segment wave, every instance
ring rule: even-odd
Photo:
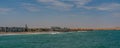
[[[35,32],[33,33],[29,32],[27,33],[8,33],[0,34],[0,36],[4,36],[15,35],[25,35],[38,34],[53,34],[51,35],[57,34],[61,34],[72,33],[76,33],[74,32]],[[76,31],[79,32],[89,32],[87,31]]]
[[[87,31],[76,31],[79,32],[89,32]]]
[[[62,32],[37,32],[33,33],[8,33],[0,34],[0,36],[4,36],[15,35],[25,35],[38,34],[60,34]]]
[[[0,34],[0,36],[5,36],[16,35],[25,35],[23,34]]]
[[[60,34],[62,32],[52,32],[49,34]]]

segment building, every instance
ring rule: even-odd
[[[69,28],[65,28],[64,26],[64,28],[58,27],[51,27],[51,30],[54,31],[63,32],[67,32],[71,30]]]
[[[25,32],[25,28],[23,27],[0,27],[0,32]]]

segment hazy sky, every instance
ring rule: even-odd
[[[28,24],[29,27],[48,27],[52,26],[69,27],[87,27],[91,28],[98,27],[120,27],[120,0],[0,0],[0,26],[25,26],[23,25]]]

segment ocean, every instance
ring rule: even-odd
[[[94,31],[78,32],[69,32],[61,33],[57,33],[53,34],[55,33],[49,34],[32,34],[16,35],[6,35],[0,36],[0,48],[120,48],[120,31],[114,31],[110,30],[112,31]]]

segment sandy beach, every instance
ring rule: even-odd
[[[61,32],[6,32],[8,33],[4,32],[0,32],[0,36],[7,35],[19,35],[32,34],[57,34]]]
[[[7,35],[20,35],[33,34],[56,34],[65,33],[63,32],[57,32],[52,31],[48,32],[0,32],[0,36]],[[89,32],[87,31],[77,31],[80,32]],[[73,32],[69,32],[67,33],[71,33]]]

